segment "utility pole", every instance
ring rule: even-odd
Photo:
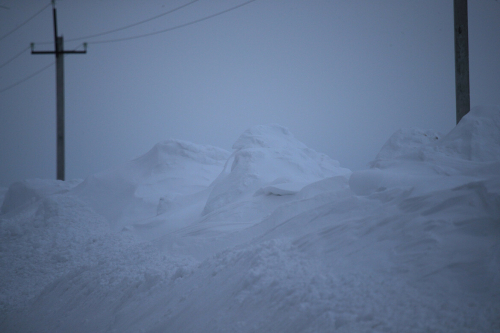
[[[86,42],[84,45],[85,50],[81,51],[72,50],[64,50],[64,43],[63,36],[58,36],[57,27],[57,18],[56,13],[55,0],[52,0],[54,33],[54,51],[34,51],[34,43],[31,43],[31,54],[55,54],[56,62],[56,104],[57,126],[56,124],[57,132],[56,136],[57,146],[57,180],[65,180],[65,126],[64,93],[64,54],[86,54]]]
[[[455,66],[456,99],[456,122],[458,124],[462,117],[470,111],[470,96],[469,73],[469,58],[468,35],[468,17],[467,0],[454,0],[454,14]]]

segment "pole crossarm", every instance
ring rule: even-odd
[[[43,51],[35,51],[34,48],[34,43],[32,43],[30,44],[31,50],[31,54],[56,54],[54,55],[61,54],[86,54],[87,52],[87,43],[83,43],[84,49],[85,50],[61,50],[47,51],[49,50]],[[58,38],[62,38],[62,35],[61,37]]]
[[[59,52],[53,51],[31,51],[31,54],[86,54],[87,52],[86,50],[82,51],[69,50],[67,51],[63,51]]]

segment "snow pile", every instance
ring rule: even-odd
[[[417,128],[411,128],[409,129],[401,129],[395,132],[388,140],[377,155],[375,160],[391,160],[400,157],[406,159],[413,157],[413,159],[418,159],[419,154],[423,147],[430,146],[438,140],[441,136],[441,135],[430,130],[424,131]]]
[[[109,247],[115,237],[109,234],[109,230],[103,218],[95,213],[85,204],[66,194],[52,194],[35,201],[24,204],[22,208],[0,216],[0,267],[2,267],[0,275],[0,312],[5,312],[22,306],[29,300],[41,292],[46,285],[72,269],[96,260],[102,256],[101,251],[97,247]],[[18,186],[11,186],[12,192],[17,193]]]
[[[498,107],[473,109],[454,130],[444,137],[431,131],[414,129],[397,131],[381,149],[370,169],[354,172],[339,167],[337,162],[302,145],[284,128],[276,125],[252,127],[235,142],[233,155],[215,148],[173,141],[161,144],[144,156],[124,166],[94,176],[67,193],[47,192],[38,200],[21,199],[25,204],[10,203],[15,208],[0,216],[0,331],[5,332],[326,332],[499,332],[500,328],[500,164],[497,153],[499,145]],[[127,228],[112,228],[104,217],[127,223]],[[146,215],[144,203],[150,204]]]
[[[90,176],[81,185],[74,189],[73,193],[88,203],[99,213],[112,222],[116,226],[121,227],[157,215],[159,202],[162,197],[173,197],[194,193],[206,188],[217,177],[229,155],[227,151],[212,146],[195,144],[178,140],[168,140],[154,146],[148,153],[122,166]]]
[[[470,161],[485,162],[500,161],[500,111],[498,107],[492,106],[479,106],[474,108],[466,115],[462,119],[453,130],[444,137],[440,134],[429,130],[425,131],[416,128],[408,129],[402,129],[393,134],[380,151],[375,160],[374,164],[380,166],[380,162],[386,160],[400,159],[407,160],[421,160],[430,159],[434,156],[439,157],[447,156]]]
[[[262,187],[289,183],[297,183],[294,185],[288,184],[276,193],[269,187],[263,192],[276,194],[295,193],[307,184],[329,177],[338,176],[344,176],[348,178],[350,170],[339,167],[339,163],[325,155],[308,148],[302,143],[294,138],[288,129],[278,125],[255,126],[244,132],[232,146],[236,150],[231,156],[221,174],[216,180],[203,212],[204,215],[229,204],[246,199]]]
[[[250,128],[239,137],[233,146],[234,152],[229,156],[221,173],[207,189],[184,195],[161,197],[157,216],[134,224],[134,230],[146,239],[157,238],[165,234],[176,232],[175,242],[180,242],[183,236],[190,237],[194,235],[203,240],[201,244],[190,246],[190,254],[207,252],[205,248],[210,246],[207,239],[211,237],[219,237],[223,234],[243,229],[261,221],[264,217],[272,213],[277,207],[304,197],[306,192],[302,193],[302,189],[314,183],[332,177],[336,178],[336,187],[319,191],[331,191],[348,186],[349,169],[340,168],[338,162],[309,148],[293,137],[289,130],[278,125],[264,125]],[[311,195],[320,193],[312,190]]]
[[[28,205],[41,199],[46,196],[58,193],[63,193],[68,191],[72,188],[79,184],[81,180],[62,181],[56,180],[32,179],[13,183],[2,196],[1,214],[5,214]]]
[[[372,163],[372,168],[355,173],[350,179],[350,186],[357,195],[365,195],[390,188],[396,188],[416,191],[457,187],[474,180],[479,174],[484,179],[495,178],[500,167],[500,108],[492,106],[473,108],[453,130],[441,139],[441,135],[430,131],[422,131],[417,129],[399,130],[388,140]]]
[[[495,106],[478,106],[465,115],[455,129],[445,136],[437,146],[439,150],[456,157],[472,161],[484,162],[493,161],[500,162],[500,108]]]

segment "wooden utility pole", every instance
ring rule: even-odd
[[[65,180],[65,134],[64,85],[64,54],[68,54],[70,53],[74,54],[78,53],[82,54],[86,53],[86,42],[84,45],[85,50],[81,51],[72,50],[64,50],[64,43],[63,36],[58,36],[57,27],[57,20],[55,4],[55,0],[52,0],[54,33],[54,51],[34,51],[34,43],[31,44],[32,54],[55,54],[56,60],[56,104],[57,126],[56,124],[57,132],[56,136],[57,146],[57,180]]]
[[[455,55],[455,72],[456,94],[456,120],[457,124],[470,110],[470,96],[469,73],[469,58],[468,35],[468,17],[467,0],[454,0],[454,23]]]

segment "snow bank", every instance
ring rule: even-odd
[[[500,161],[500,107],[496,106],[476,106],[468,114],[464,116],[456,127],[437,144],[438,150],[452,156],[472,161],[486,162],[493,161]]]
[[[1,207],[3,204],[5,196],[8,190],[8,188],[6,187],[0,187],[0,214],[1,212]]]
[[[412,128],[408,129],[400,129],[393,134],[384,145],[374,160],[390,160],[396,158],[410,158],[417,160],[419,157],[420,152],[424,146],[430,146],[438,140],[441,136],[440,134],[430,130],[425,131],[417,128]]]
[[[194,193],[204,189],[217,177],[229,155],[226,150],[206,145],[198,145],[184,141],[176,140],[169,140],[157,144],[146,154],[124,165],[90,176],[72,192],[88,203],[99,213],[111,221],[113,225],[122,226],[156,216],[158,212],[158,206],[162,197],[173,197]]]
[[[398,131],[382,148],[370,170],[353,172],[338,167],[338,163],[305,147],[280,125],[260,126],[250,129],[236,141],[234,154],[173,141],[122,167],[93,176],[70,192],[49,195],[27,206],[21,205],[0,217],[0,331],[5,332],[241,332],[460,332],[500,332],[500,162],[494,155],[499,144],[496,109],[481,108],[472,110],[463,123],[446,136],[415,129]],[[135,225],[113,230],[95,210],[122,222],[127,220]],[[151,212],[137,214],[149,200]],[[156,237],[141,237],[146,228]],[[145,223],[136,219],[153,214]],[[176,223],[176,228],[161,228]]]
[[[477,106],[461,119],[460,123],[445,136],[430,130],[424,131],[416,128],[406,129],[401,129],[394,133],[384,145],[371,165],[380,166],[380,161],[398,159],[413,160],[420,161],[442,155],[470,161],[485,162],[500,161],[500,107],[494,106]]]
[[[357,195],[366,195],[392,188],[404,189],[410,191],[418,191],[431,188],[456,187],[474,180],[478,173],[486,177],[495,173],[500,166],[500,107],[488,106],[480,106],[472,109],[449,134],[443,137],[438,133],[416,129],[407,129],[399,130],[390,137],[372,163],[370,169],[356,172],[350,177],[350,186]]]
[[[46,195],[40,199],[6,214],[0,215],[0,268],[0,312],[6,314],[14,309],[25,306],[27,302],[40,293],[46,285],[74,268],[100,260],[107,251],[115,245],[116,237],[110,233],[109,227],[102,217],[93,212],[86,204],[66,192],[56,194]]]
[[[205,241],[211,237],[219,237],[224,234],[244,229],[262,221],[263,218],[285,203],[304,199],[304,195],[316,195],[322,192],[335,191],[346,185],[350,171],[339,167],[337,162],[322,154],[316,153],[294,138],[288,130],[278,125],[255,126],[244,132],[233,146],[235,150],[228,159],[223,170],[214,182],[207,188],[198,192],[184,195],[166,195],[161,198],[157,212],[158,216],[134,224],[134,229],[146,239],[157,238],[174,232],[176,241],[186,238],[196,237]],[[339,178],[332,182],[333,186],[318,186],[307,192],[303,192],[303,188],[309,188],[312,183],[331,178]],[[206,245],[191,246],[190,254],[203,257],[207,254]]]
[[[261,188],[271,185],[276,189],[277,184],[294,183],[304,185],[329,177],[342,176],[349,178],[350,170],[339,167],[339,163],[325,155],[308,148],[291,134],[289,130],[278,125],[261,125],[249,129],[242,134],[232,146],[236,151],[232,154],[218,178],[214,181],[212,190],[203,211],[204,216],[228,204],[243,200],[251,196]]]
[[[53,194],[67,192],[81,182],[81,180],[62,181],[58,180],[35,179],[31,179],[13,183],[5,194],[1,208],[1,213],[5,214],[21,207],[28,205]]]

